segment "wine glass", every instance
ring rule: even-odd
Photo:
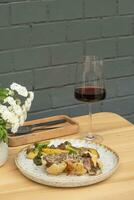
[[[89,111],[89,116],[88,114],[89,120],[89,133],[86,135],[85,139],[87,139],[90,141],[101,142],[102,140],[101,136],[97,135],[94,135],[92,131],[92,104],[95,102],[101,101],[101,100],[105,99],[106,95],[106,89],[105,91],[104,81],[103,77],[102,72],[103,61],[95,56],[84,56],[80,61],[78,64],[76,72],[76,83],[74,93],[75,98],[80,101],[88,103]]]

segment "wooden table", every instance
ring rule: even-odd
[[[68,200],[74,199],[75,200],[114,200],[134,200],[134,126],[130,123],[118,115],[111,113],[99,113],[94,115],[93,119],[94,125],[94,132],[99,134],[104,137],[103,143],[114,149],[118,153],[120,157],[120,164],[118,169],[112,177],[107,180],[97,184],[91,186],[78,188],[55,188],[41,185],[33,182],[24,177],[17,169],[14,163],[14,157],[15,155],[21,147],[17,148],[10,148],[10,153],[8,161],[4,166],[0,168],[0,200],[47,200],[55,200],[59,199]],[[82,135],[86,128],[87,116],[83,116],[75,118],[80,124],[80,131]],[[78,135],[74,135],[76,136],[71,137],[78,137]]]

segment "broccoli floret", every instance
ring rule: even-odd
[[[43,149],[41,148],[47,148],[47,146],[48,146],[50,142],[48,141],[40,143],[36,143],[34,144],[35,150],[36,148],[39,152]]]
[[[34,164],[38,166],[41,166],[42,164],[41,154],[39,152],[37,156],[35,156],[35,158],[33,160]]]
[[[66,145],[70,145],[72,144],[68,141],[65,141],[64,144]]]

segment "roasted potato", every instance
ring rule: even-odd
[[[82,175],[86,173],[87,171],[84,167],[83,163],[79,163],[81,162],[77,163],[73,163],[73,167],[72,174],[78,175]]]
[[[62,173],[65,169],[67,165],[65,162],[64,162],[57,164],[53,164],[48,168],[46,169],[47,173],[54,175],[58,175]]]

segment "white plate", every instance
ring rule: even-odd
[[[46,173],[43,167],[44,166],[36,166],[33,162],[33,161],[26,158],[26,148],[22,149],[17,155],[15,159],[15,162],[18,168],[22,173],[23,175],[32,180],[39,183],[46,185],[58,187],[74,187],[85,186],[97,183],[106,179],[112,175],[116,170],[118,166],[119,162],[119,156],[114,151],[107,147],[101,144],[90,143],[84,140],[77,139],[73,139],[71,140],[67,140],[71,142],[73,146],[80,147],[89,147],[94,148],[99,152],[100,156],[100,160],[102,161],[103,165],[102,174],[95,176],[91,176],[87,174],[80,176],[72,175],[68,175],[64,174],[56,176],[52,175]],[[54,139],[56,140],[51,140],[50,146],[52,144],[57,145],[65,141],[66,140],[60,139]]]

